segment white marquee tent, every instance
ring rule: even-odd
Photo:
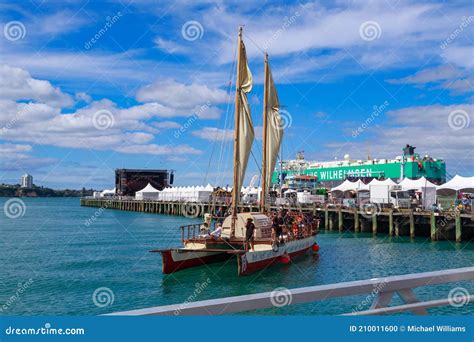
[[[160,191],[155,188],[149,183],[148,184],[148,185],[144,188],[140,190],[135,193],[135,199],[138,200],[158,200]]]
[[[333,192],[337,195],[348,191],[369,191],[369,186],[365,184],[360,180],[358,180],[354,182],[348,181],[350,180],[345,180],[343,183],[338,186],[331,189],[331,192]]]
[[[372,185],[388,185],[390,187],[397,185],[398,184],[391,179],[389,177],[388,179],[382,180],[374,179],[370,182],[369,183],[369,188]]]
[[[436,185],[431,182],[424,177],[422,177],[418,179],[414,179],[404,178],[399,184],[402,188],[402,190],[420,190],[425,187],[436,187]]]
[[[115,196],[116,192],[116,188],[114,188],[110,190],[104,190],[100,193],[100,197],[102,197]]]
[[[468,193],[474,192],[474,177],[464,177],[457,175],[449,181],[437,187],[437,195],[452,195],[458,192],[470,192]]]
[[[214,189],[209,183],[207,186],[194,186],[166,188],[162,191],[160,191],[158,199],[164,201],[177,201],[200,202],[209,202],[211,198],[211,195]]]

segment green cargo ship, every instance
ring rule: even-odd
[[[403,154],[393,159],[381,159],[351,160],[349,155],[344,156],[344,160],[338,160],[327,162],[316,162],[306,161],[302,152],[298,153],[296,159],[282,162],[278,170],[274,171],[272,180],[274,184],[278,184],[280,179],[281,173],[283,181],[287,176],[294,175],[298,175],[315,176],[319,182],[323,185],[327,184],[332,186],[347,179],[355,179],[359,178],[366,179],[379,178],[386,179],[390,178],[397,181],[406,177],[412,179],[420,178],[424,176],[433,183],[440,184],[446,182],[446,165],[443,159],[436,159],[426,155],[422,157],[414,151],[415,147],[408,145],[403,149]]]

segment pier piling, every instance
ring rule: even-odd
[[[373,235],[376,235],[377,233],[377,216],[378,215],[374,214],[372,216],[372,229]]]
[[[393,236],[394,225],[393,218],[393,211],[394,210],[390,209],[389,214],[389,236]]]
[[[436,220],[436,218],[434,212],[432,212],[430,216],[430,231],[431,239],[432,241],[436,241],[437,239]]]
[[[341,231],[343,230],[343,215],[342,210],[339,206],[338,211],[338,230]]]
[[[356,208],[354,211],[354,230],[355,232],[359,232],[359,226],[360,222],[359,221],[359,216],[358,211]]]
[[[410,238],[414,238],[415,236],[415,226],[413,210],[410,210],[409,216]]]
[[[461,242],[462,238],[461,223],[461,219],[460,214],[461,213],[457,212],[455,214],[455,236],[456,242]]]

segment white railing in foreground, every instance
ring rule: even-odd
[[[286,291],[261,293],[186,303],[148,308],[114,313],[109,315],[218,315],[273,307],[282,301],[288,305],[293,304],[306,303],[325,300],[331,298],[368,294],[373,300],[370,309],[365,311],[354,311],[348,315],[374,315],[399,312],[412,312],[416,314],[427,314],[427,308],[452,304],[454,300],[461,300],[464,305],[474,300],[474,295],[469,295],[466,290],[462,288],[461,294],[455,294],[458,298],[446,298],[422,302],[417,299],[412,289],[417,287],[469,280],[474,280],[474,267],[461,268],[413,274],[402,275],[332,284],[291,289]],[[395,292],[405,301],[405,305],[393,306],[388,306]]]

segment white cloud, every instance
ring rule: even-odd
[[[76,93],[75,98],[78,101],[83,101],[87,103],[93,102],[92,101],[92,97],[86,93],[84,92],[78,92],[80,93]]]
[[[166,52],[171,54],[182,53],[186,52],[189,50],[187,48],[179,44],[175,41],[169,40],[164,39],[160,37],[157,37],[154,41],[157,47],[162,50]]]
[[[370,146],[370,154],[375,158],[392,158],[401,154],[401,148],[407,144],[416,145],[418,154],[430,154],[432,157],[446,159],[448,172],[454,170],[464,175],[471,175],[474,171],[474,104],[460,103],[462,104],[444,105],[414,106],[386,112],[389,122],[382,127],[378,126],[371,126],[356,139],[350,137],[345,141],[326,144],[328,155],[342,155],[348,153],[355,159],[361,159],[367,157],[367,146]],[[457,111],[459,121],[455,123],[453,113]],[[455,129],[457,125],[461,125],[459,129]]]
[[[450,46],[444,50],[443,57],[449,62],[464,68],[474,68],[474,48],[471,44],[471,46]]]
[[[155,126],[156,127],[161,129],[165,129],[180,128],[181,126],[182,125],[178,123],[173,121],[163,121],[161,122],[155,122],[151,124]]]
[[[78,30],[89,22],[89,17],[83,14],[85,12],[74,12],[68,10],[60,11],[51,14],[42,16],[34,15],[33,20],[25,24],[28,34],[32,36],[41,35],[48,36],[49,40],[53,36],[66,34]]]
[[[398,79],[391,79],[387,80],[388,83],[395,84],[422,84],[440,81],[451,79],[458,77],[462,72],[462,71],[450,65],[444,65],[439,67],[423,69],[417,72],[413,75]]]
[[[146,86],[139,89],[136,96],[137,99],[142,102],[159,102],[179,109],[188,108],[205,105],[206,103],[213,104],[225,103],[227,100],[226,92],[218,88],[210,89],[207,85],[194,83],[189,85],[179,83],[174,80],[162,80]]]
[[[224,140],[229,141],[233,139],[233,130],[227,129],[221,129],[214,127],[204,127],[203,129],[194,131],[191,134],[195,136],[205,140],[214,141],[219,140],[217,141],[222,141]]]
[[[155,117],[187,116],[190,112],[183,110],[178,111],[157,103],[147,103],[127,108],[121,108],[111,100],[105,99],[94,101],[84,107],[69,113],[63,113],[61,105],[69,104],[70,96],[51,86],[48,81],[32,79],[25,70],[5,66],[1,69],[3,78],[2,86],[5,88],[0,97],[0,136],[2,140],[14,142],[25,142],[42,145],[49,145],[70,148],[84,148],[100,150],[111,150],[123,153],[137,153],[157,155],[172,154],[196,154],[201,152],[197,149],[186,145],[175,146],[159,145],[154,142],[155,136],[158,132],[156,128],[147,124],[146,120]],[[98,113],[104,117],[106,127],[102,130],[98,117]],[[22,103],[16,101],[32,99],[39,102]],[[79,94],[80,98],[90,99],[84,94]],[[36,95],[41,92],[41,96]]]
[[[413,84],[421,87],[427,84],[433,84],[435,89],[448,89],[454,94],[460,94],[469,93],[474,91],[474,76],[468,76],[472,74],[472,70],[458,68],[451,65],[445,65],[437,67],[424,69],[419,71],[412,75],[398,79],[390,79],[386,82],[393,84]]]
[[[52,158],[36,158],[31,155],[33,149],[31,145],[21,144],[17,144],[5,143],[0,145],[0,158],[2,162],[0,164],[0,170],[3,171],[28,172],[31,172],[31,170],[36,170],[56,162],[56,159]]]
[[[35,79],[26,71],[22,69],[5,65],[0,65],[0,99],[21,100],[32,100],[56,106],[62,106],[66,107],[72,105],[73,101],[69,95],[63,93],[60,89],[53,86],[47,81]]]

